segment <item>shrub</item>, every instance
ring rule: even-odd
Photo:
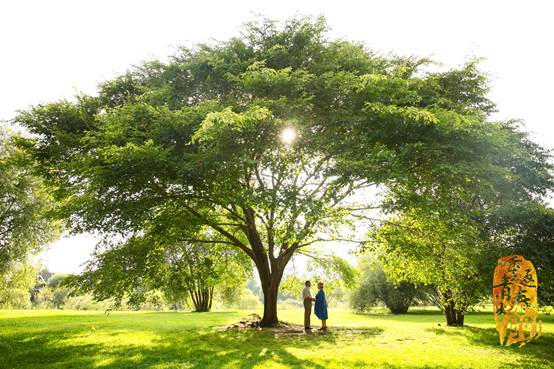
[[[157,290],[152,290],[144,293],[144,302],[141,303],[139,309],[142,310],[154,310],[159,311],[165,309],[166,301],[164,295],[161,291]]]
[[[67,274],[61,273],[58,273],[51,275],[47,281],[47,286],[50,288],[58,288],[67,277],[71,275]]]
[[[0,291],[0,305],[4,308],[23,309],[31,307],[31,295],[29,290],[18,288],[10,288]]]
[[[227,308],[237,306],[241,298],[243,292],[241,287],[231,286],[233,287],[227,287],[216,289],[214,300],[214,302],[220,303],[221,307]]]
[[[244,288],[240,290],[240,293],[236,299],[233,304],[225,306],[225,307],[238,309],[243,310],[256,310],[260,308],[261,303],[259,298],[249,289]]]
[[[280,302],[279,300],[278,307],[280,310],[285,310],[302,308],[303,306],[302,302],[300,299],[288,298]]]
[[[66,302],[68,295],[71,290],[68,288],[57,288],[53,290],[53,294],[52,303],[53,307],[57,309],[62,309],[64,306]]]
[[[66,299],[64,306],[63,305],[64,310],[107,310],[112,305],[111,302],[102,301],[102,302],[95,302],[92,296],[87,294],[88,295],[73,296]]]
[[[396,285],[387,280],[380,264],[374,264],[369,266],[366,265],[362,270],[362,278],[359,287],[352,292],[351,299],[351,306],[358,311],[366,311],[375,306],[381,301],[393,314],[399,314],[406,313],[416,297],[417,291],[414,285],[408,282],[402,282]]]
[[[34,299],[34,305],[41,308],[48,309],[53,307],[53,301],[54,299],[53,290],[49,288],[40,288],[36,293]]]

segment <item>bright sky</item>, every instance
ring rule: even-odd
[[[12,119],[17,109],[24,109],[33,104],[71,97],[76,91],[94,93],[96,84],[123,72],[130,66],[153,57],[162,58],[172,53],[177,45],[188,45],[212,39],[223,40],[238,34],[240,25],[253,18],[253,13],[261,13],[273,19],[287,19],[297,14],[326,15],[334,36],[365,42],[368,46],[381,52],[432,57],[448,66],[455,66],[472,56],[486,57],[481,67],[490,74],[492,85],[490,96],[498,105],[497,118],[522,118],[536,141],[550,148],[554,148],[554,127],[551,109],[553,97],[554,75],[551,71],[554,54],[554,21],[554,1],[481,1],[467,0],[456,1],[404,0],[357,1],[337,0],[294,1],[288,0],[258,1],[117,1],[7,0],[0,3],[0,120]],[[78,272],[89,256],[96,240],[88,234],[56,241],[41,257],[51,270],[57,272]]]

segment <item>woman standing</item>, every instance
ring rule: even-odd
[[[328,319],[327,304],[324,290],[323,289],[323,283],[319,281],[318,286],[319,290],[315,297],[315,305],[314,310],[315,314],[322,322],[322,327],[318,330],[327,330],[326,320]]]

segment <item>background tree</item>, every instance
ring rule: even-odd
[[[210,311],[215,288],[223,289],[237,287],[245,282],[251,271],[251,264],[247,256],[224,244],[216,243],[214,245],[190,243],[174,234],[170,237],[153,228],[139,236],[132,237],[128,240],[104,245],[107,249],[97,251],[94,259],[88,263],[83,273],[70,279],[66,285],[76,287],[79,293],[92,293],[97,301],[114,299],[117,306],[124,298],[128,298],[131,305],[138,306],[146,301],[153,291],[163,292],[169,301],[182,302],[190,299],[197,312]],[[167,228],[174,230],[174,226]]]
[[[419,284],[433,285],[437,287],[448,325],[463,325],[464,312],[471,306],[480,301],[490,289],[489,267],[494,264],[497,255],[491,247],[479,237],[478,229],[460,219],[451,219],[445,220],[439,217],[430,217],[423,213],[415,211],[400,218],[394,218],[378,229],[373,237],[378,246],[373,250],[378,251],[385,263],[386,273],[391,279],[399,281],[409,280]]]
[[[50,271],[47,267],[41,267],[38,276],[37,275],[38,279],[37,284],[40,284],[42,288],[43,287],[46,286],[46,282],[48,281],[50,277],[54,275],[54,273]]]
[[[31,306],[31,291],[36,282],[37,269],[34,265],[27,261],[23,262],[10,262],[9,265],[5,266],[0,279],[0,306],[3,308],[12,308],[16,309],[27,308]]]
[[[36,107],[15,118],[36,136],[26,146],[41,163],[42,174],[57,188],[56,195],[62,202],[58,215],[69,220],[74,231],[93,231],[132,238],[153,222],[163,227],[172,218],[211,229],[210,238],[196,237],[186,240],[193,244],[227,244],[245,253],[255,264],[264,294],[263,325],[277,325],[277,293],[286,266],[296,252],[309,253],[311,247],[332,239],[347,239],[341,226],[361,219],[370,220],[368,209],[380,206],[378,196],[353,196],[376,185],[388,188],[397,210],[421,205],[421,201],[434,198],[438,182],[444,192],[451,183],[466,189],[481,179],[495,177],[471,150],[476,142],[488,148],[486,116],[494,107],[486,97],[486,81],[472,61],[459,69],[433,74],[426,70],[429,60],[378,56],[356,43],[325,38],[326,21],[301,18],[278,24],[267,20],[245,26],[243,37],[181,51],[167,62],[151,61],[101,86],[97,96],[78,96],[74,102],[63,101]],[[463,182],[463,173],[474,167],[474,161],[481,164],[471,181]],[[526,180],[522,186],[531,193],[543,192],[545,182],[534,188],[525,188]],[[531,173],[545,172],[538,164]],[[502,162],[508,173],[512,166]]]
[[[49,276],[46,280],[47,284],[46,282],[47,287],[52,288],[58,288],[64,281],[66,279],[72,275],[65,273],[54,273]],[[41,276],[43,275],[42,271],[40,272]]]
[[[25,264],[30,254],[39,251],[43,246],[57,237],[59,228],[59,224],[46,217],[46,213],[53,208],[53,202],[41,179],[32,173],[32,159],[14,144],[16,137],[0,124],[0,277],[16,264],[21,263]]]
[[[539,282],[539,303],[544,306],[554,306],[554,210],[541,204],[532,203],[526,206],[497,213],[495,217],[491,217],[491,222],[494,226],[493,228],[503,230],[498,234],[500,247],[503,255],[517,254],[522,255],[533,262],[536,269]]]
[[[182,290],[187,292],[197,312],[207,311],[211,309],[215,289],[225,290],[236,289],[243,286],[251,271],[251,262],[241,253],[237,253],[236,249],[231,249],[226,245],[208,246],[204,244],[189,244],[184,243],[176,245],[168,254],[167,273],[167,282],[164,289],[172,296],[182,295]]]
[[[403,281],[395,283],[388,281],[380,263],[368,257],[363,257],[360,261],[359,266],[360,272],[359,283],[352,291],[350,298],[351,307],[359,311],[366,311],[382,302],[393,314],[405,314],[418,296],[418,291],[413,283]]]
[[[496,123],[477,122],[464,127],[463,136],[458,132],[442,134],[438,142],[451,157],[447,163],[443,157],[438,157],[433,154],[435,150],[431,144],[421,146],[412,159],[420,165],[390,186],[385,208],[392,217],[374,235],[374,239],[383,247],[380,251],[390,276],[438,286],[448,325],[463,325],[463,316],[468,307],[490,293],[490,281],[496,259],[501,256],[512,253],[516,250],[527,252],[514,236],[514,230],[519,230],[520,235],[531,234],[538,236],[531,221],[526,224],[519,221],[524,209],[545,209],[544,199],[553,184],[549,152],[533,143],[516,122]],[[552,244],[547,241],[539,244],[543,255],[549,254]]]
[[[218,296],[222,307],[230,309],[251,310],[258,311],[261,305],[261,301],[260,297],[255,294],[255,292],[250,289],[243,286],[237,286],[233,288],[226,288],[221,291],[220,289]]]

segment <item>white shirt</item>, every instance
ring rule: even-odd
[[[306,299],[306,298],[310,298],[310,299],[312,298],[310,288],[308,287],[304,287],[302,295],[303,297],[303,301],[307,300]]]

